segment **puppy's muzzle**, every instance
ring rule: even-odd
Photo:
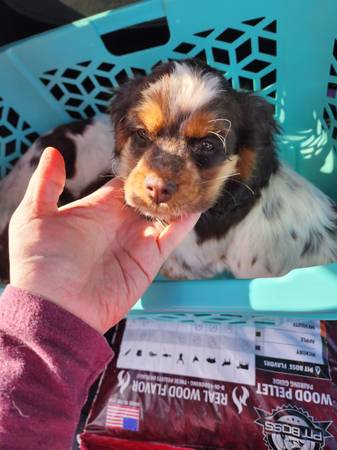
[[[145,177],[144,183],[145,185],[145,190],[150,200],[154,202],[157,205],[168,202],[171,198],[173,194],[177,191],[177,184],[175,181],[168,179],[164,179],[159,176],[153,174]]]

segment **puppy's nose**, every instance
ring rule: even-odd
[[[149,197],[158,205],[161,203],[167,202],[177,190],[177,186],[175,182],[171,180],[165,181],[159,177],[153,176],[147,176],[145,179],[145,185],[146,191]]]

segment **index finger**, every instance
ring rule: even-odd
[[[110,180],[93,192],[72,202],[65,205],[59,208],[60,211],[64,211],[70,208],[78,206],[100,205],[107,206],[112,206],[112,204],[118,202],[123,205],[124,199],[123,182],[117,177]]]

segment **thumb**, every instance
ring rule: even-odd
[[[169,255],[183,240],[187,235],[193,228],[197,222],[200,217],[200,213],[194,213],[185,218],[178,221],[172,223],[165,228],[160,234],[157,239],[158,246],[164,259],[166,259]]]
[[[57,203],[64,188],[66,176],[64,160],[60,152],[56,149],[51,147],[47,147],[42,154],[37,168],[31,177],[23,202],[28,202],[33,205],[34,212],[38,214],[49,214],[54,213],[57,209]]]

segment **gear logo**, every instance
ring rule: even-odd
[[[258,408],[254,408],[259,417],[255,422],[263,428],[264,440],[268,450],[320,450],[324,448],[326,439],[333,436],[327,431],[332,422],[330,421],[320,422],[322,421],[316,421],[304,410],[291,405],[284,405],[281,407],[271,411],[270,413]]]

